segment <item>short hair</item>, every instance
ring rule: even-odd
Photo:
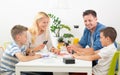
[[[16,35],[21,34],[23,32],[28,30],[28,28],[24,26],[20,25],[15,25],[11,30],[11,35],[14,40],[15,40]]]
[[[97,15],[96,11],[92,10],[85,10],[83,13],[83,17],[90,14],[94,16],[95,17],[97,17]]]
[[[112,27],[107,27],[103,29],[99,32],[103,32],[103,34],[105,37],[109,37],[110,38],[112,42],[114,42],[117,36],[117,34],[116,30]]]

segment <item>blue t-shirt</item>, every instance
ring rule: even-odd
[[[93,34],[92,33],[93,37],[93,46],[94,50],[98,50],[102,48],[102,46],[100,40],[100,30],[106,27],[102,24],[101,23],[97,23],[97,26]],[[84,48],[88,45],[90,47],[91,47],[91,43],[92,45],[91,40],[91,34],[90,29],[89,31],[86,27],[83,34],[83,35],[80,41],[79,42],[80,45]]]

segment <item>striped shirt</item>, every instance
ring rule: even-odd
[[[18,58],[14,55],[19,52],[22,53],[26,52],[25,51],[25,46],[22,46],[20,49],[19,46],[14,42],[12,43],[8,46],[3,54],[2,59],[1,57],[1,61],[0,70],[2,71],[11,72],[15,72],[15,64],[19,62]]]

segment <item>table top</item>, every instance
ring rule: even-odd
[[[48,52],[49,53],[41,53],[46,56],[44,57],[39,59],[31,60],[33,61],[24,62],[20,62],[17,64],[15,65],[18,66],[25,66],[23,67],[28,66],[32,66],[30,67],[35,66],[33,67],[38,66],[46,66],[49,67],[47,66],[61,67],[72,67],[70,66],[75,67],[92,67],[92,62],[91,61],[79,60],[75,59],[75,64],[66,64],[63,62],[63,58],[71,58],[71,56],[72,55],[63,53],[60,55],[56,55],[52,53]]]

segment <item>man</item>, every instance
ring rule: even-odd
[[[83,12],[83,16],[85,27],[83,35],[81,39],[78,44],[79,45],[72,45],[67,47],[67,49],[69,52],[73,51],[78,54],[93,54],[93,52],[102,48],[102,46],[100,40],[100,30],[106,27],[102,24],[98,22],[97,21],[97,13],[93,10],[85,10],[87,11]],[[97,61],[93,61],[93,66],[96,65]],[[89,48],[86,48],[86,46],[89,46]]]

